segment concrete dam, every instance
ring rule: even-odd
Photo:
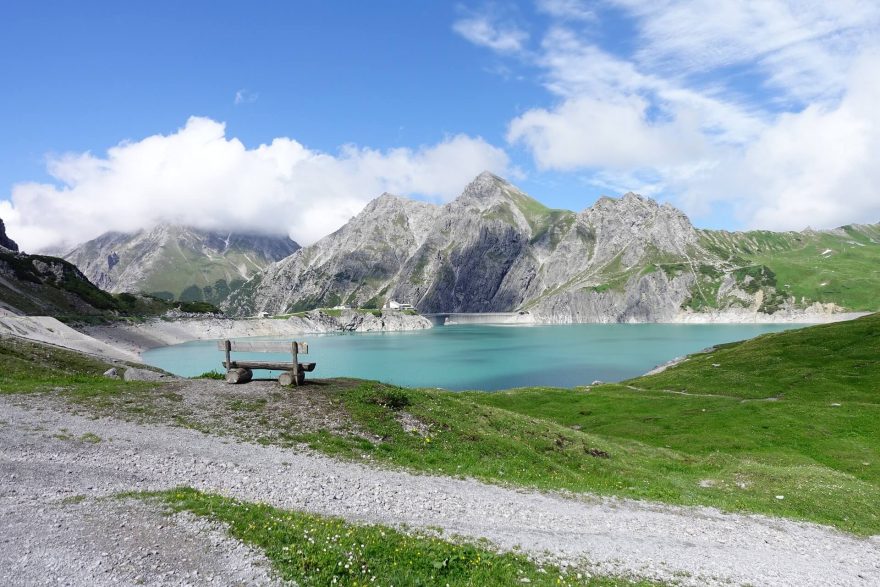
[[[533,323],[533,318],[528,312],[490,312],[486,313],[428,313],[421,315],[430,320],[436,326],[471,324],[528,324]]]

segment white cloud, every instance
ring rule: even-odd
[[[510,142],[524,144],[532,153],[538,166],[544,169],[573,170],[580,168],[601,168],[605,179],[622,174],[632,177],[636,169],[662,169],[676,176],[687,175],[686,170],[694,167],[718,145],[739,144],[758,135],[764,126],[761,118],[743,106],[692,90],[667,79],[641,72],[635,64],[614,56],[585,41],[569,29],[558,26],[552,28],[544,38],[538,64],[546,70],[545,87],[563,99],[556,107],[530,109],[510,122],[507,137]]]
[[[513,53],[521,51],[529,37],[528,33],[511,23],[503,23],[489,15],[472,15],[460,19],[453,24],[453,30],[467,40],[477,45],[486,47],[501,53]]]
[[[558,18],[575,21],[592,21],[596,20],[597,16],[593,10],[588,7],[586,2],[582,0],[537,0],[536,4],[539,11]]]
[[[637,64],[610,54],[566,28],[559,26],[549,29],[542,42],[542,51],[537,64],[546,70],[545,85],[551,92],[565,98],[590,97],[613,102],[631,96],[649,97],[670,114],[679,108],[699,113],[704,128],[722,142],[739,142],[757,134],[762,124],[760,114],[733,99],[716,97],[713,92],[694,90],[677,81],[641,71]]]
[[[89,153],[71,154],[50,160],[48,170],[59,184],[27,183],[14,185],[10,201],[0,201],[0,215],[7,223],[10,234],[27,250],[76,244],[110,230],[131,231],[165,222],[181,223],[209,229],[286,233],[306,245],[338,228],[379,193],[418,194],[443,201],[455,197],[469,180],[487,168],[501,174],[509,170],[506,153],[481,139],[457,134],[437,144],[414,149],[400,148],[384,151],[348,145],[334,155],[311,150],[292,139],[283,137],[249,150],[238,139],[226,137],[224,124],[205,118],[191,117],[183,128],[169,135],[155,135],[136,142],[124,142],[108,150],[104,158]]]
[[[704,141],[695,118],[683,116],[667,122],[650,123],[647,119],[648,102],[636,96],[629,96],[615,101],[603,100],[585,97],[570,99],[554,110],[534,109],[513,120],[509,126],[508,141],[521,142],[528,146],[540,167],[564,170],[572,170],[582,167],[607,167],[621,169],[681,164],[701,155],[705,150]]]
[[[641,43],[635,59],[644,66],[660,67],[670,72],[706,71],[732,65],[756,66],[763,74],[769,86],[799,100],[835,98],[845,82],[846,73],[867,37],[874,36],[880,23],[880,4],[874,0],[760,0],[612,0],[637,18]]]
[[[537,0],[538,8],[556,19],[542,35],[539,52],[517,55],[524,64],[541,68],[543,85],[558,100],[554,105],[527,109],[509,123],[507,141],[525,146],[540,169],[590,174],[592,184],[617,191],[640,189],[673,200],[693,215],[724,209],[737,212],[740,227],[794,229],[880,221],[880,167],[874,162],[880,149],[880,35],[880,4],[873,0],[810,1],[608,0],[631,17],[633,49],[627,53],[602,49],[595,33],[605,15],[600,8],[588,31],[575,29],[566,7],[581,5],[561,0]]]
[[[830,227],[856,222],[880,223],[880,168],[877,164],[877,155],[880,151],[880,112],[876,109],[880,101],[880,54],[872,53],[862,57],[848,76],[844,98],[834,107],[813,105],[800,112],[783,114],[754,141],[741,151],[727,153],[705,176],[689,185],[679,185],[687,205],[695,206],[706,200],[733,202],[747,226],[774,229],[800,229],[807,226]]]
[[[236,91],[233,101],[234,105],[239,105],[248,103],[252,103],[256,102],[259,97],[259,93],[253,92],[243,88]]]

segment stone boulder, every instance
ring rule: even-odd
[[[172,381],[178,379],[175,377],[165,373],[141,368],[127,367],[123,374],[123,379],[126,381]]]

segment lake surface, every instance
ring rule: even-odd
[[[309,343],[310,354],[300,359],[317,362],[316,370],[307,376],[323,378],[341,376],[375,379],[404,386],[491,390],[536,385],[570,387],[590,384],[593,380],[618,381],[639,375],[666,361],[720,343],[746,339],[760,335],[805,326],[793,324],[579,324],[544,326],[467,325],[436,327],[428,330],[404,332],[304,335],[296,337]],[[194,376],[210,370],[221,370],[222,352],[217,350],[215,341],[196,341],[147,351],[143,356],[144,362],[183,376]],[[289,360],[289,355],[234,353],[232,357]],[[261,377],[267,372],[258,370],[254,375]]]

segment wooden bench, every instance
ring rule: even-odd
[[[308,354],[308,344],[304,342],[262,341],[235,341],[226,340],[218,342],[218,349],[225,352],[225,360],[222,364],[227,369],[226,378],[227,383],[246,383],[252,379],[254,369],[277,370],[285,371],[277,378],[281,385],[302,385],[305,380],[305,372],[310,372],[315,369],[316,363],[300,363],[298,359],[299,354]],[[232,360],[231,351],[242,352],[291,353],[292,362],[278,361],[256,361],[252,360],[236,361]]]

